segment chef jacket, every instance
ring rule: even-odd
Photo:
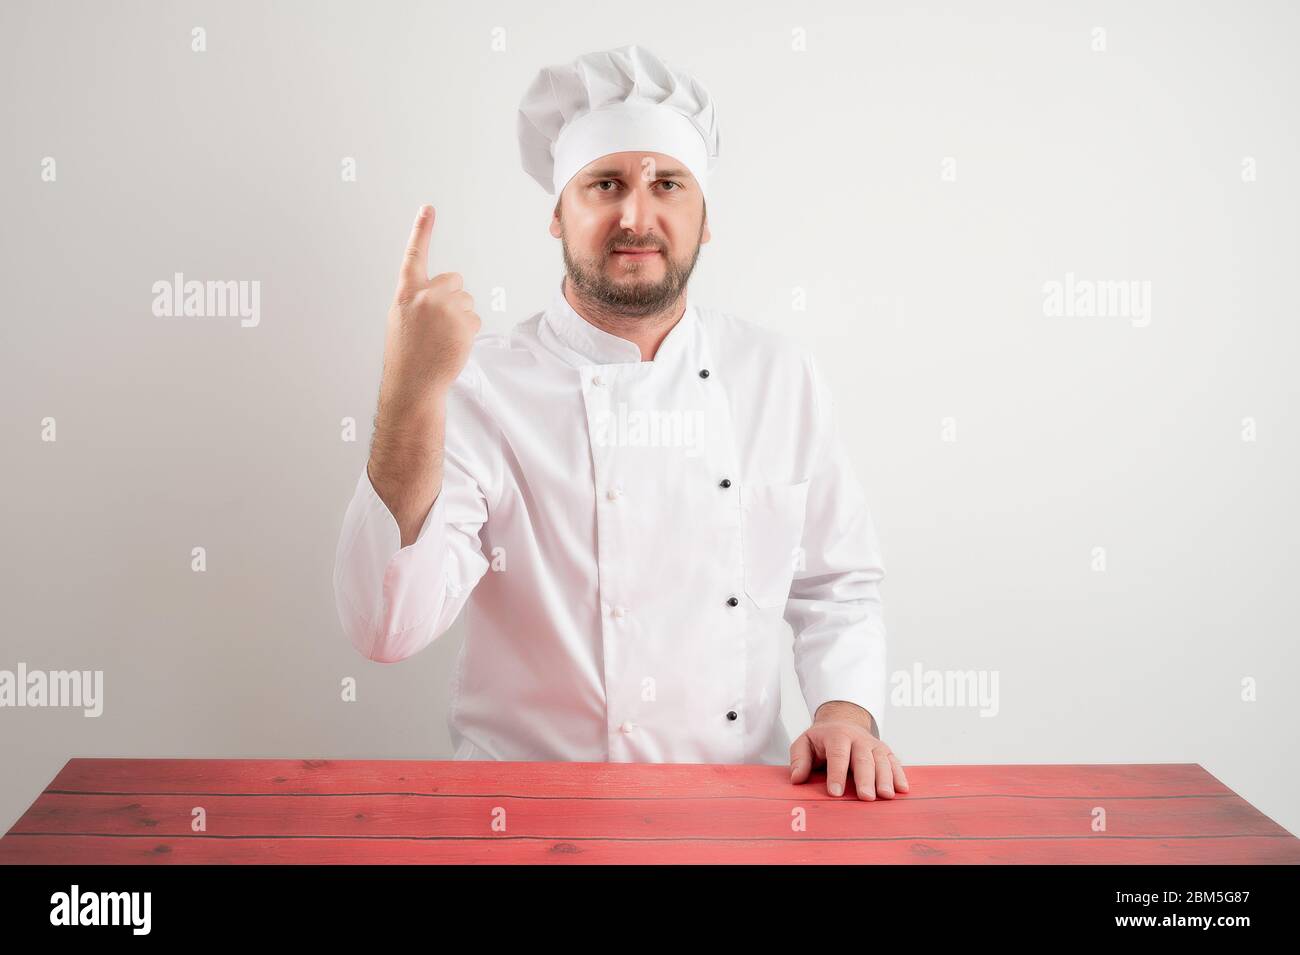
[[[561,283],[549,307],[504,333],[480,332],[447,400],[442,487],[415,541],[401,548],[399,526],[363,469],[346,511],[336,553],[334,588],[342,627],[360,654],[387,664],[412,656],[444,633],[464,607],[469,628],[455,667],[448,724],[457,759],[787,764],[791,740],[781,721],[780,642],[793,636],[793,662],[810,713],[831,699],[866,707],[882,726],[885,697],[885,637],[878,586],[884,572],[866,499],[837,436],[830,393],[811,356],[784,335],[690,300],[650,361],[642,361],[638,345],[587,323],[568,303]]]

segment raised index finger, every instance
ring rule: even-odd
[[[405,251],[401,275],[403,283],[415,286],[422,286],[428,283],[427,269],[429,244],[435,213],[433,207],[429,205],[422,205],[419,210]]]

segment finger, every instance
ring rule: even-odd
[[[435,212],[432,206],[422,205],[418,211],[404,255],[401,278],[404,283],[410,286],[422,286],[428,283],[427,267],[429,243]]]
[[[797,784],[805,782],[809,777],[813,762],[813,754],[811,744],[806,733],[798,738],[791,746],[791,784]]]
[[[845,733],[836,732],[825,744],[825,757],[827,765],[827,791],[832,796],[841,796],[844,791],[852,745],[850,737]]]
[[[876,799],[876,768],[871,748],[866,743],[860,743],[854,746],[853,759],[853,774],[856,786],[858,798],[870,801]]]
[[[895,794],[893,783],[893,768],[889,758],[890,752],[873,749],[875,766],[875,784],[878,795],[883,798],[890,799],[894,798]]]
[[[462,289],[455,292],[450,296],[450,300],[459,306],[463,311],[470,312],[474,311],[474,302],[471,294]]]
[[[435,275],[429,283],[429,288],[445,294],[463,291],[463,276],[457,272],[447,272]]]
[[[909,792],[909,784],[905,773],[901,764],[896,755],[891,752],[889,757],[894,773],[894,780],[896,789],[901,792]]]

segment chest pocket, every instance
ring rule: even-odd
[[[787,601],[802,537],[809,481],[793,484],[781,482],[752,484],[746,483],[741,489],[741,524],[743,569],[746,592],[756,605],[763,608],[782,607]]]

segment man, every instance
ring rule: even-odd
[[[824,762],[830,794],[841,795],[850,769],[862,800],[908,790],[903,769],[877,730],[885,692],[885,645],[877,585],[882,575],[871,518],[835,431],[830,394],[811,357],[776,333],[690,301],[686,285],[708,231],[704,193],[720,142],[712,100],[698,82],[633,45],[542,70],[522,102],[518,122],[523,165],[557,200],[550,233],[561,240],[566,273],[549,307],[504,334],[485,334],[459,273],[426,273],[434,209],[419,209],[388,318],[383,375],[370,457],[347,510],[336,556],[335,589],[342,626],[361,654],[380,663],[404,660],[443,634],[465,607],[470,629],[456,667],[449,723],[457,759],[790,763],[793,783]],[[792,744],[780,720],[779,644],[794,631],[796,668],[815,723]]]

